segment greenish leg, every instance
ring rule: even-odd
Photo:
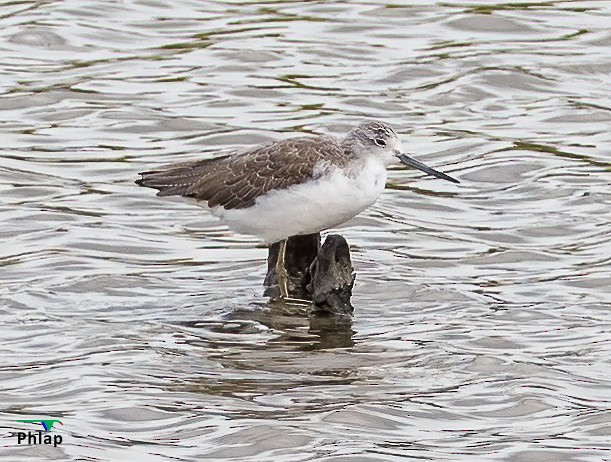
[[[280,298],[285,299],[289,299],[288,280],[289,276],[288,275],[285,264],[287,242],[287,238],[286,240],[281,241],[277,260],[276,265],[276,272],[279,290],[280,294]]]

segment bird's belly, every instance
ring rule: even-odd
[[[222,208],[214,209],[213,213],[221,218],[235,231],[259,236],[269,243],[284,239],[290,236],[314,233],[337,226],[349,220],[374,203],[384,189],[386,178],[386,168],[380,163],[371,160],[363,171],[352,176],[347,176],[341,170],[336,169],[316,180],[281,190],[274,191],[257,199],[255,205],[246,209],[236,209],[226,210]]]

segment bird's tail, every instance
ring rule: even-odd
[[[157,196],[168,196],[177,195],[189,197],[193,195],[194,187],[203,180],[207,172],[214,169],[214,165],[224,157],[211,159],[188,162],[161,167],[158,169],[138,173],[142,177],[134,182],[141,186],[157,189],[158,191]]]

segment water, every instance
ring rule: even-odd
[[[391,4],[350,2],[49,1],[0,1],[0,130],[3,136],[0,166],[0,357],[2,460],[181,461],[397,461],[402,460],[594,461],[611,460],[610,270],[611,38],[611,1]],[[350,330],[310,331],[305,315],[267,306],[262,291],[266,252],[252,238],[233,235],[197,207],[165,199],[133,184],[138,172],[164,163],[198,158],[303,132],[341,134],[363,118],[378,118],[394,125],[409,153],[462,180],[459,186],[401,169],[392,171],[388,189],[376,205],[340,230],[350,243],[357,273],[354,322]],[[63,420],[51,433],[64,436],[61,446],[16,446],[15,432],[37,428],[15,420],[43,416]]]

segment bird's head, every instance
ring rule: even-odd
[[[399,162],[405,165],[413,167],[435,177],[456,183],[459,183],[459,181],[443,173],[437,171],[429,167],[413,158],[406,155],[403,151],[400,140],[394,130],[388,125],[384,123],[376,121],[369,121],[361,124],[350,132],[345,138],[344,143],[350,146],[350,148],[360,155],[372,155],[380,158],[386,166],[394,164]]]

